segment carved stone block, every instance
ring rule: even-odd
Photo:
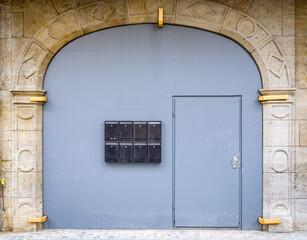
[[[97,30],[117,25],[122,25],[128,23],[127,16],[127,8],[126,4],[124,0],[117,1],[105,1],[97,3],[90,4],[80,8],[77,10],[80,16],[80,19],[84,32],[87,33]]]
[[[227,8],[225,5],[222,5],[208,1],[192,0],[194,1],[179,1],[177,8],[176,24],[200,26],[204,27],[210,31],[219,32],[221,28],[226,12]]]

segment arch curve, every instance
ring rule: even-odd
[[[214,32],[230,38],[234,40],[244,47],[253,57],[260,71],[262,79],[262,85],[264,89],[272,89],[289,88],[293,87],[293,82],[290,75],[289,65],[283,52],[274,39],[271,33],[255,19],[241,12],[224,5],[208,1],[190,1],[186,0],[174,1],[170,0],[166,1],[151,1],[150,0],[129,2],[123,1],[113,1],[92,3],[63,13],[47,23],[43,28],[38,31],[21,56],[18,69],[17,77],[14,84],[14,89],[23,90],[43,89],[44,76],[48,65],[54,55],[67,43],[78,37],[91,32],[111,27],[124,25],[146,23],[157,23],[157,11],[152,10],[163,6],[165,14],[164,19],[165,24],[172,24],[193,27]]]

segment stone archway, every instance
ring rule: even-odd
[[[221,4],[205,1],[172,0],[154,1],[147,0],[141,1],[120,1],[100,2],[86,5],[76,9],[65,12],[49,22],[33,37],[20,57],[15,80],[11,91],[14,96],[13,139],[13,155],[14,163],[13,168],[14,190],[13,213],[13,230],[33,230],[41,228],[41,224],[27,224],[27,217],[41,217],[43,212],[42,199],[42,104],[28,101],[30,96],[44,96],[43,84],[44,76],[49,63],[58,50],[70,41],[78,37],[91,32],[115,26],[132,24],[149,23],[157,23],[158,6],[164,8],[164,23],[187,26],[211,31],[228,37],[236,41],[241,45],[252,55],[261,73],[263,89],[259,90],[262,95],[290,94],[289,100],[283,101],[266,101],[263,106],[263,218],[277,217],[282,219],[281,224],[269,227],[269,231],[292,231],[293,194],[292,175],[295,134],[293,121],[293,95],[295,90],[293,80],[290,75],[289,66],[283,52],[269,31],[264,28],[258,21],[243,13]],[[32,166],[24,167],[24,159],[30,160]]]

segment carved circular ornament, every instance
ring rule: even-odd
[[[287,171],[289,167],[288,164],[288,154],[283,150],[278,150],[274,152],[271,163],[271,168],[276,172],[283,172]]]
[[[34,107],[30,106],[32,107],[18,107],[17,110],[17,115],[19,118],[27,120],[32,118],[34,115],[35,111]]]
[[[49,35],[52,37],[56,39],[63,38],[65,35],[66,37],[67,27],[67,26],[65,22],[61,20],[58,20],[49,25],[48,30]]]
[[[257,29],[257,24],[253,21],[250,19],[246,18],[242,18],[242,19],[238,21],[237,26],[237,30],[247,37],[251,37],[252,36],[256,33]]]
[[[18,154],[18,169],[23,172],[28,172],[34,169],[34,158],[32,152],[33,151],[29,148],[23,148],[25,149],[21,149]]]
[[[32,213],[33,215],[33,205],[32,203],[27,201],[24,201],[20,203],[17,209],[18,209],[17,214],[19,216],[24,216],[26,217],[31,215]]]

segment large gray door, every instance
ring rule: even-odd
[[[257,219],[262,213],[262,106],[257,99],[261,88],[261,78],[256,65],[249,53],[234,41],[210,32],[179,26],[166,25],[161,30],[154,24],[144,24],[111,28],[89,34],[75,40],[63,47],[55,56],[48,67],[43,88],[47,90],[48,101],[44,106],[43,133],[43,155],[44,159],[43,174],[44,214],[49,216],[44,228],[81,228],[168,229],[173,227],[173,212],[172,208],[173,194],[173,121],[172,112],[173,96],[206,96],[210,95],[229,96],[242,96],[242,229],[261,229]],[[162,141],[161,152],[162,160],[160,164],[119,164],[104,162],[104,124],[106,120],[133,121],[162,121]],[[197,110],[206,115],[196,121],[204,122],[212,113],[214,117],[221,112],[209,111],[201,101]],[[194,187],[197,191],[209,191],[200,180]],[[224,183],[229,182],[222,169],[217,173]],[[230,174],[238,174],[239,169],[232,169],[231,158],[228,162]],[[225,113],[224,119],[226,132],[231,115]],[[204,222],[198,223],[196,218],[194,223],[187,222],[186,225],[205,226]],[[211,192],[220,192],[220,185],[212,185]],[[231,203],[231,208],[236,207],[232,212],[237,212],[238,205]],[[234,191],[238,192],[236,179],[234,185]],[[200,149],[199,156],[205,150]],[[210,177],[208,181],[214,183]]]
[[[209,96],[207,97],[178,97],[174,98],[174,110],[175,162],[175,226],[180,227],[240,227],[240,165],[239,161],[240,155],[241,103],[241,96]]]

